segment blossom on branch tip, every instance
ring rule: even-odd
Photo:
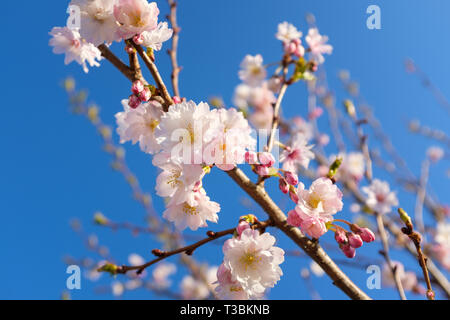
[[[49,40],[49,45],[53,47],[53,53],[58,54],[65,54],[65,58],[64,62],[66,65],[74,61],[78,63],[82,66],[85,73],[88,73],[87,62],[91,67],[95,66],[97,67],[101,65],[98,63],[102,58],[100,50],[95,46],[82,38],[77,30],[72,30],[67,27],[54,27],[49,34],[53,37]]]
[[[311,151],[312,145],[307,145],[307,141],[304,135],[300,134],[296,134],[293,139],[291,145],[282,152],[280,156],[280,162],[283,163],[282,168],[284,170],[296,173],[298,166],[302,166],[306,169],[308,168],[310,160],[314,159],[314,153]]]
[[[391,192],[389,185],[387,182],[376,179],[374,179],[369,187],[362,187],[362,191],[367,194],[366,205],[371,209],[381,214],[385,214],[391,211],[392,206],[398,206],[398,200],[396,196],[395,192]]]
[[[318,64],[322,64],[325,60],[322,54],[331,54],[333,49],[332,45],[327,44],[328,38],[327,36],[320,35],[320,34],[317,28],[309,28],[308,35],[304,38],[309,46],[310,51],[313,58]]]

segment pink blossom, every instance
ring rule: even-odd
[[[367,194],[366,205],[373,210],[381,214],[385,214],[391,211],[392,206],[398,206],[398,201],[395,192],[391,192],[389,185],[387,182],[376,179],[374,179],[369,187],[363,187],[362,191]]]
[[[317,28],[309,28],[308,34],[305,38],[306,42],[308,43],[311,54],[318,64],[322,64],[325,60],[322,54],[331,54],[333,49],[332,45],[326,44],[328,37],[326,36],[320,35]]]
[[[271,153],[267,152],[262,152],[258,154],[259,161],[263,166],[272,167],[275,163],[275,159],[273,155]]]
[[[308,168],[310,160],[315,158],[314,154],[311,151],[312,146],[310,145],[308,146],[304,135],[300,134],[295,135],[291,144],[289,148],[285,149],[280,156],[280,162],[283,163],[282,169],[288,171],[293,172],[297,172],[297,167],[301,165],[305,168]]]
[[[133,94],[134,95],[130,95],[128,99],[128,106],[133,109],[136,109],[141,103],[141,99],[137,96]]]
[[[258,162],[258,156],[256,152],[252,151],[247,151],[245,154],[245,162],[249,164],[257,164]]]
[[[326,222],[329,220],[325,219],[319,215],[308,215],[301,211],[296,210],[292,210],[288,213],[288,217],[287,221],[290,225],[298,227],[304,232],[310,236],[317,239],[325,233],[327,232]]]
[[[240,221],[236,229],[237,234],[240,236],[244,230],[250,229],[251,226],[250,225],[247,221]]]
[[[137,95],[144,90],[144,86],[142,82],[139,80],[137,80],[133,82],[131,89],[132,92]]]
[[[120,26],[116,34],[123,39],[128,39],[145,31],[152,31],[157,27],[158,21],[159,10],[155,2],[150,3],[146,0],[118,0],[116,5],[114,7],[114,15]]]

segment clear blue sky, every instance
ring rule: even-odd
[[[133,200],[129,189],[120,175],[109,168],[110,157],[100,149],[101,140],[87,121],[69,113],[66,95],[58,83],[68,75],[75,77],[79,87],[88,88],[91,99],[101,106],[103,121],[114,125],[114,114],[121,109],[120,101],[129,94],[129,83],[106,61],[85,75],[78,64],[64,65],[62,56],[53,55],[48,44],[50,28],[65,25],[67,1],[28,1],[22,9],[15,2],[6,1],[0,14],[5,36],[0,54],[3,62],[1,79],[3,120],[0,129],[2,140],[0,199],[1,220],[0,225],[0,298],[57,299],[65,288],[65,266],[61,258],[67,254],[77,257],[92,256],[69,226],[69,220],[78,216],[89,232],[97,233],[101,242],[109,246],[112,254],[123,263],[131,251],[149,257],[149,251],[158,245],[146,236],[133,237],[127,232],[113,232],[91,225],[93,212],[100,210],[113,220],[143,223],[144,211]],[[353,78],[360,82],[363,93],[401,153],[405,155],[413,171],[417,173],[429,140],[408,134],[405,121],[417,117],[424,123],[445,130],[448,126],[448,115],[414,77],[405,73],[403,63],[405,57],[411,57],[426,72],[446,96],[450,98],[450,88],[448,80],[450,43],[448,38],[450,1],[440,1],[364,1],[358,0],[336,1],[271,1],[261,0],[231,1],[179,0],[179,23],[182,29],[178,62],[184,67],[180,77],[182,95],[198,102],[219,94],[230,105],[233,91],[238,82],[238,66],[245,54],[262,54],[266,62],[275,61],[280,56],[280,44],[274,37],[278,22],[289,21],[306,33],[305,13],[314,13],[320,32],[328,35],[334,48],[333,56],[326,57],[326,66],[331,87],[340,100],[347,97],[337,79],[337,72],[343,68],[350,70]],[[213,200],[221,203],[220,228],[231,227],[240,215],[248,213],[239,203],[245,196],[226,175],[216,170],[205,182],[206,189]],[[285,274],[268,297],[275,299],[310,299],[309,294],[299,274],[301,268],[310,264],[306,258],[288,257],[282,267]],[[156,170],[152,167],[149,157],[130,145],[126,145],[129,166],[140,176],[144,189],[153,192]],[[303,84],[287,96],[284,113],[305,115],[306,98]],[[430,180],[439,196],[448,199],[449,180],[441,176],[449,162],[432,167]],[[314,285],[324,299],[346,299],[344,295],[334,288],[327,277],[313,279]],[[382,30],[371,31],[366,28],[366,7],[371,4],[380,5],[382,15]],[[199,249],[195,255],[200,260],[217,266],[222,260],[220,246]],[[74,299],[112,298],[112,295],[99,296],[93,292],[94,285],[84,280],[81,291],[71,293]],[[167,56],[162,50],[157,57],[162,74],[169,83],[170,64]],[[366,270],[344,267],[358,284],[365,287]],[[396,292],[391,289],[367,291],[374,298],[397,298]],[[357,254],[376,257],[380,244],[364,245]],[[414,206],[414,198],[400,191],[399,197],[403,206],[411,212]],[[414,260],[394,252],[392,257],[403,260],[410,269],[420,271]],[[125,298],[153,298],[152,294],[141,291],[125,295]],[[288,250],[296,247],[276,231],[281,246]],[[162,213],[163,201],[154,195],[155,207]],[[163,18],[168,10],[165,1],[158,1]],[[264,213],[255,206],[254,213],[264,219]],[[331,252],[332,256],[345,259],[339,252]],[[99,283],[106,284],[111,280],[104,276]],[[323,239],[333,245],[330,234]],[[121,53],[120,45],[114,43],[113,48]],[[347,201],[343,215],[349,216]],[[283,205],[282,197],[277,194],[276,199]],[[319,125],[327,127],[324,118]]]

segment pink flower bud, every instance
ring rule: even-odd
[[[135,51],[134,47],[130,46],[131,45],[126,45],[125,48],[126,53],[131,54],[135,52]]]
[[[269,168],[265,166],[261,165],[257,165],[259,166],[256,166],[256,173],[260,176],[268,176],[269,174]]]
[[[370,229],[366,228],[360,228],[360,232],[358,232],[359,235],[364,242],[371,242],[375,240],[375,235]]]
[[[131,95],[129,96],[128,105],[131,107],[129,108],[135,109],[141,104],[141,100],[135,95]]]
[[[348,239],[345,230],[344,230],[341,228],[337,228],[336,232],[335,233],[335,239],[337,243],[342,244],[346,244],[348,243]]]
[[[143,91],[144,90],[144,86],[142,82],[139,80],[137,80],[133,82],[131,89],[132,92],[137,95]]]
[[[287,179],[281,178],[279,180],[279,189],[285,194],[287,194],[289,191],[289,186],[286,180]]]
[[[141,101],[145,101],[145,102],[150,100],[151,96],[151,92],[149,88],[148,87],[144,87],[144,88],[138,95],[138,96]]]
[[[259,160],[262,165],[267,167],[271,167],[273,166],[275,162],[275,158],[274,157],[271,153],[267,152],[263,152],[259,153]]]
[[[322,146],[324,146],[328,145],[329,141],[330,141],[330,137],[326,134],[321,134],[318,139],[318,143]]]
[[[245,162],[249,164],[257,164],[258,162],[257,157],[258,159],[257,153],[252,151],[247,151],[245,154]]]
[[[340,247],[344,254],[349,258],[354,258],[356,253],[356,252],[355,248],[354,248],[348,244],[346,245],[340,245]]]
[[[296,186],[298,183],[298,177],[295,173],[287,171],[284,174],[287,181],[290,185]]]
[[[311,112],[310,112],[308,116],[309,120],[313,120],[319,118],[323,113],[323,109],[319,107],[317,107]]]
[[[143,43],[144,39],[142,35],[143,34],[138,34],[134,36],[133,39],[134,43],[138,45],[141,45]]]
[[[250,224],[246,221],[243,221],[239,222],[239,223],[236,229],[236,230],[239,236],[241,235],[244,230],[249,229],[250,229]]]
[[[289,193],[290,199],[296,204],[298,203],[299,199],[298,195],[297,195],[296,191],[291,188],[290,187]]]
[[[181,98],[177,96],[173,96],[172,99],[176,105],[177,104],[178,104],[182,102]]]
[[[348,241],[350,246],[354,248],[358,248],[362,246],[363,245],[363,241],[361,237],[357,234],[348,232],[350,233],[347,234],[348,238]]]

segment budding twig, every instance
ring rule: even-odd
[[[181,69],[178,65],[177,59],[177,55],[179,36],[180,28],[177,23],[177,2],[173,0],[168,0],[170,7],[170,14],[168,18],[172,26],[173,31],[172,40],[172,48],[167,51],[171,59],[172,65],[172,72],[171,76],[172,84],[174,95],[180,97],[179,84],[178,76]]]
[[[408,215],[402,208],[398,208],[398,212],[402,221],[404,222],[405,226],[401,230],[404,234],[408,236],[413,243],[416,249],[417,253],[417,258],[422,269],[425,280],[427,287],[427,297],[430,301],[435,299],[435,294],[432,289],[427,267],[427,259],[423,253],[421,246],[421,242],[422,238],[420,234],[414,230],[414,227],[410,217]]]
[[[152,250],[152,254],[158,257],[144,264],[137,266],[128,266],[124,265],[119,267],[114,268],[112,273],[117,274],[124,274],[130,271],[137,270],[137,274],[142,273],[145,269],[154,264],[169,257],[177,254],[184,253],[188,255],[192,255],[197,248],[212,241],[227,235],[231,235],[235,233],[236,228],[231,228],[226,230],[217,232],[207,231],[207,237],[201,240],[190,245],[186,246],[170,251],[162,251],[158,249]],[[255,223],[252,227],[255,229],[263,230],[268,226],[274,225],[270,219],[263,222]],[[103,266],[99,269],[102,270]]]

